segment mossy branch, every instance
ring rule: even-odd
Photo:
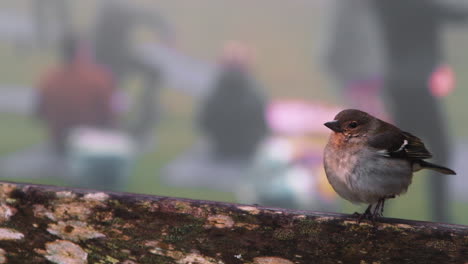
[[[26,184],[0,183],[0,263],[132,263],[265,264],[320,263],[464,263],[468,261],[468,227],[464,226],[383,218],[374,226],[368,223],[357,224],[354,218],[348,215],[279,209],[224,203],[133,194],[85,190]]]

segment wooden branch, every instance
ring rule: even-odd
[[[138,263],[223,264],[363,263],[468,263],[468,227],[464,226],[384,218],[374,226],[368,223],[357,224],[354,219],[348,215],[289,210],[234,204],[133,194],[95,191],[26,184],[0,183],[0,263],[117,263],[133,264]]]

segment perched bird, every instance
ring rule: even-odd
[[[337,114],[334,120],[323,124],[333,131],[324,150],[324,166],[327,177],[334,190],[343,198],[354,203],[365,203],[369,205],[365,212],[359,215],[359,221],[364,218],[373,220],[383,214],[385,200],[406,192],[408,187],[411,183],[413,172],[423,169],[431,169],[444,174],[457,174],[452,170],[423,160],[433,157],[419,138],[407,132],[401,130],[395,126],[374,117],[360,110],[348,109]]]

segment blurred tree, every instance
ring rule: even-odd
[[[333,0],[326,0],[323,7],[327,11],[323,24],[324,43],[320,46],[319,53],[325,69],[330,76],[331,83],[338,88],[342,104],[350,108],[357,108],[385,119],[386,115],[380,95],[385,64],[383,53],[382,41],[375,13],[372,4],[372,0],[355,0],[351,1]]]
[[[417,0],[395,1],[384,1],[376,0],[374,3],[380,24],[385,45],[385,54],[388,65],[385,75],[384,88],[392,116],[398,126],[422,136],[434,154],[436,162],[442,164],[446,163],[449,158],[450,143],[445,114],[435,97],[431,95],[429,88],[430,77],[442,62],[441,30],[444,22],[463,20],[467,14],[464,3],[453,1]],[[450,219],[447,203],[447,180],[442,176],[431,173],[430,178],[429,200],[433,219],[437,221],[446,221]]]
[[[94,26],[93,44],[96,62],[106,66],[113,73],[117,86],[120,86],[123,80],[131,73],[137,73],[143,75],[143,92],[137,105],[137,119],[131,129],[137,139],[143,139],[156,120],[156,113],[158,108],[158,104],[156,98],[160,81],[160,75],[159,70],[155,67],[147,64],[134,54],[136,48],[132,39],[132,33],[136,31],[138,25],[143,25],[154,33],[164,42],[172,45],[173,37],[173,30],[161,15],[156,12],[152,9],[150,10],[140,6],[136,6],[132,1],[120,0],[102,0],[98,12],[96,22]]]

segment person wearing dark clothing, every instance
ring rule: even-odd
[[[46,122],[55,152],[59,155],[66,154],[66,141],[71,131],[80,126],[105,127],[109,127],[113,125],[115,120],[114,112],[112,108],[112,98],[115,90],[114,83],[110,74],[100,66],[92,62],[83,49],[80,50],[79,42],[73,37],[66,37],[62,44],[62,64],[48,72],[41,80],[39,86],[39,92],[37,110],[37,116]]]
[[[384,87],[391,114],[395,122],[398,126],[421,136],[437,156],[433,157],[438,163],[446,163],[449,157],[450,143],[445,114],[437,99],[431,95],[428,86],[430,77],[441,63],[442,57],[441,30],[443,23],[449,20],[459,20],[464,16],[462,12],[456,8],[449,8],[440,1],[424,0],[408,0],[404,1],[374,1],[376,12],[381,26],[385,47],[387,61],[388,65],[384,80]],[[447,183],[445,178],[432,174],[430,179],[430,204],[432,209],[432,218],[437,221],[447,221],[449,217],[447,202]]]
[[[233,57],[225,58],[222,63],[218,78],[216,80],[212,91],[203,102],[199,116],[201,129],[207,136],[213,147],[213,155],[217,158],[236,158],[248,160],[255,152],[260,142],[266,137],[268,130],[265,118],[265,98],[257,84],[252,77],[246,62],[241,56],[235,55]]]

